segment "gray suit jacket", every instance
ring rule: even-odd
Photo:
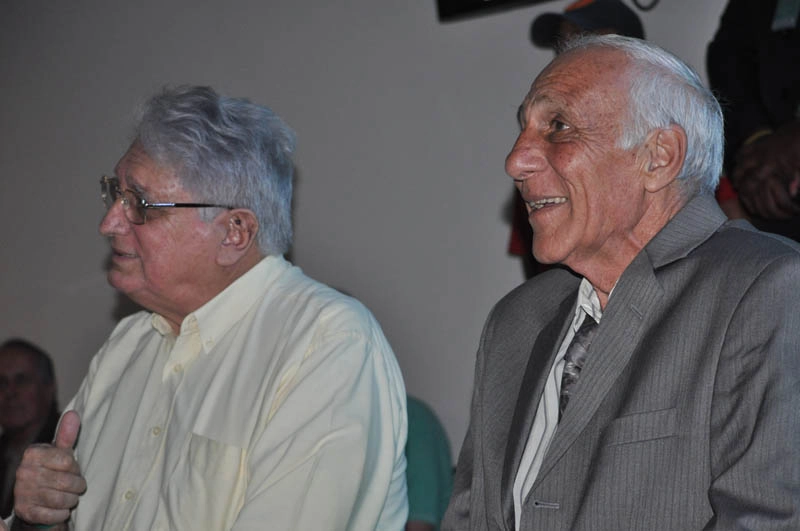
[[[800,530],[800,282],[800,245],[756,231],[746,222],[728,222],[711,197],[697,197],[684,207],[633,261],[620,278],[605,309],[587,361],[523,509],[522,530],[682,531],[703,530]],[[493,309],[486,323],[477,355],[470,425],[458,461],[454,491],[442,528],[446,530],[510,530],[514,528],[512,486],[546,377],[574,310],[580,279],[566,270],[552,270],[535,277],[506,296]]]

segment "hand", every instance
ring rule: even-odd
[[[17,471],[14,493],[15,503],[14,510],[16,517],[28,523],[53,525],[64,522],[69,519],[71,509],[78,503],[79,495],[86,491],[86,484],[72,450],[80,428],[80,418],[76,412],[68,411],[62,417],[53,444],[39,444],[30,446],[25,452],[21,463]]]
[[[738,191],[740,200],[747,210],[765,219],[787,219],[800,214],[800,203],[796,200],[800,183],[800,123],[792,122],[771,134],[764,136],[740,149],[737,155],[731,179]]]

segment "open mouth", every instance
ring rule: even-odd
[[[568,200],[564,197],[555,197],[551,198],[545,198],[527,202],[528,205],[531,209],[533,211],[539,210],[548,206],[550,206],[564,203]]]
[[[133,253],[126,253],[114,248],[112,248],[112,254],[115,256],[126,258],[134,258],[137,256]]]

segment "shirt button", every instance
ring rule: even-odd
[[[173,372],[178,373],[182,371],[183,369],[183,368],[182,364],[178,363],[173,368]]]
[[[151,431],[153,436],[159,436],[161,432],[161,428],[157,426],[155,427],[153,427]]]
[[[134,492],[130,490],[129,490],[125,492],[124,497],[125,500],[130,500],[134,498]]]

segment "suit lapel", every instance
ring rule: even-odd
[[[627,269],[619,281],[600,322],[599,328],[591,346],[587,360],[580,377],[573,391],[573,395],[549,447],[534,485],[534,489],[543,480],[588,424],[620,375],[628,364],[636,346],[640,342],[648,316],[659,304],[663,291],[657,281],[647,253],[640,253]]]
[[[513,497],[513,487],[515,478],[543,390],[548,372],[560,344],[559,338],[563,337],[572,315],[577,298],[577,291],[572,291],[561,304],[553,319],[545,326],[537,337],[528,361],[519,392],[507,443],[502,476],[502,506],[508,530],[514,528]]]

